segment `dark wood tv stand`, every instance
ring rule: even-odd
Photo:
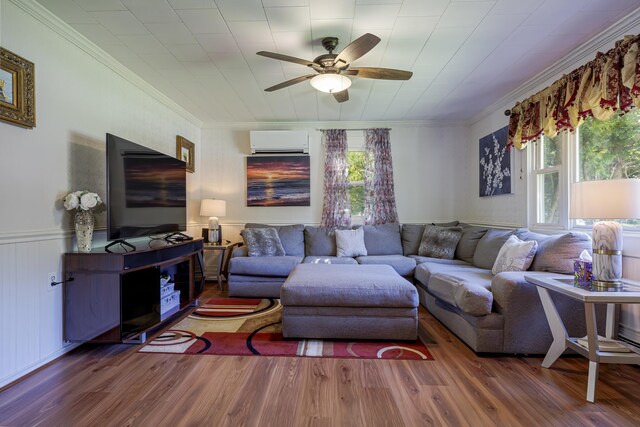
[[[145,342],[147,332],[172,319],[197,304],[197,298],[202,289],[204,278],[202,253],[203,243],[202,238],[159,247],[125,253],[109,253],[102,251],[87,253],[64,253],[64,265],[66,281],[64,291],[64,340],[75,342],[99,342],[104,343]],[[175,308],[161,315],[160,310],[160,273],[169,273],[176,290],[180,290],[180,303]]]

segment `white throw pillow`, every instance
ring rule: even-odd
[[[364,229],[361,227],[353,230],[336,230],[335,233],[337,252],[337,257],[348,257],[367,256],[367,250],[364,241]]]
[[[498,254],[492,269],[492,273],[496,274],[507,271],[526,271],[531,264],[535,255],[537,248],[537,241],[523,241],[514,235],[512,235],[502,246]]]

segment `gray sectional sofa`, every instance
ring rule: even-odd
[[[536,240],[538,248],[529,270],[555,276],[572,273],[573,261],[583,249],[591,250],[591,238],[582,232],[550,236],[534,233],[526,229],[502,229],[453,223],[434,224],[444,228],[460,225],[462,233],[452,259],[418,255],[425,228],[425,224],[387,224],[375,226],[363,226],[367,256],[349,257],[336,257],[335,230],[301,225],[274,226],[284,249],[285,256],[247,256],[246,246],[235,249],[229,264],[229,296],[280,298],[280,288],[293,268],[301,263],[344,264],[380,264],[392,266],[395,271],[415,284],[422,305],[477,353],[545,354],[550,345],[552,338],[535,286],[524,280],[525,271],[508,271],[493,275],[491,270],[501,247],[512,234],[524,241]],[[554,294],[554,299],[570,336],[581,336],[585,334],[583,305],[564,297]],[[265,224],[246,224],[245,228],[273,227]]]

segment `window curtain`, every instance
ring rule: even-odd
[[[638,56],[640,36],[634,35],[617,41],[614,48],[605,53],[598,52],[595,59],[564,76],[545,89],[517,104],[511,109],[507,144],[523,150],[529,141],[534,140],[543,134],[552,137],[565,130],[574,131],[587,116],[600,120],[608,120],[617,112],[625,113],[631,109],[640,107],[640,54]]]
[[[321,225],[327,227],[346,227],[350,226],[351,220],[348,173],[348,163],[347,156],[348,148],[346,134],[345,130],[330,129],[323,131],[323,135],[325,152],[324,175],[324,195]]]
[[[365,145],[364,188],[365,195],[364,206],[364,224],[371,225],[398,222],[395,198],[392,161],[389,134],[389,129],[366,129],[365,134]]]

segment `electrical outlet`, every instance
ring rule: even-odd
[[[51,287],[56,286],[51,284],[59,281],[57,277],[57,273],[55,272],[49,272],[47,276],[47,282]]]

